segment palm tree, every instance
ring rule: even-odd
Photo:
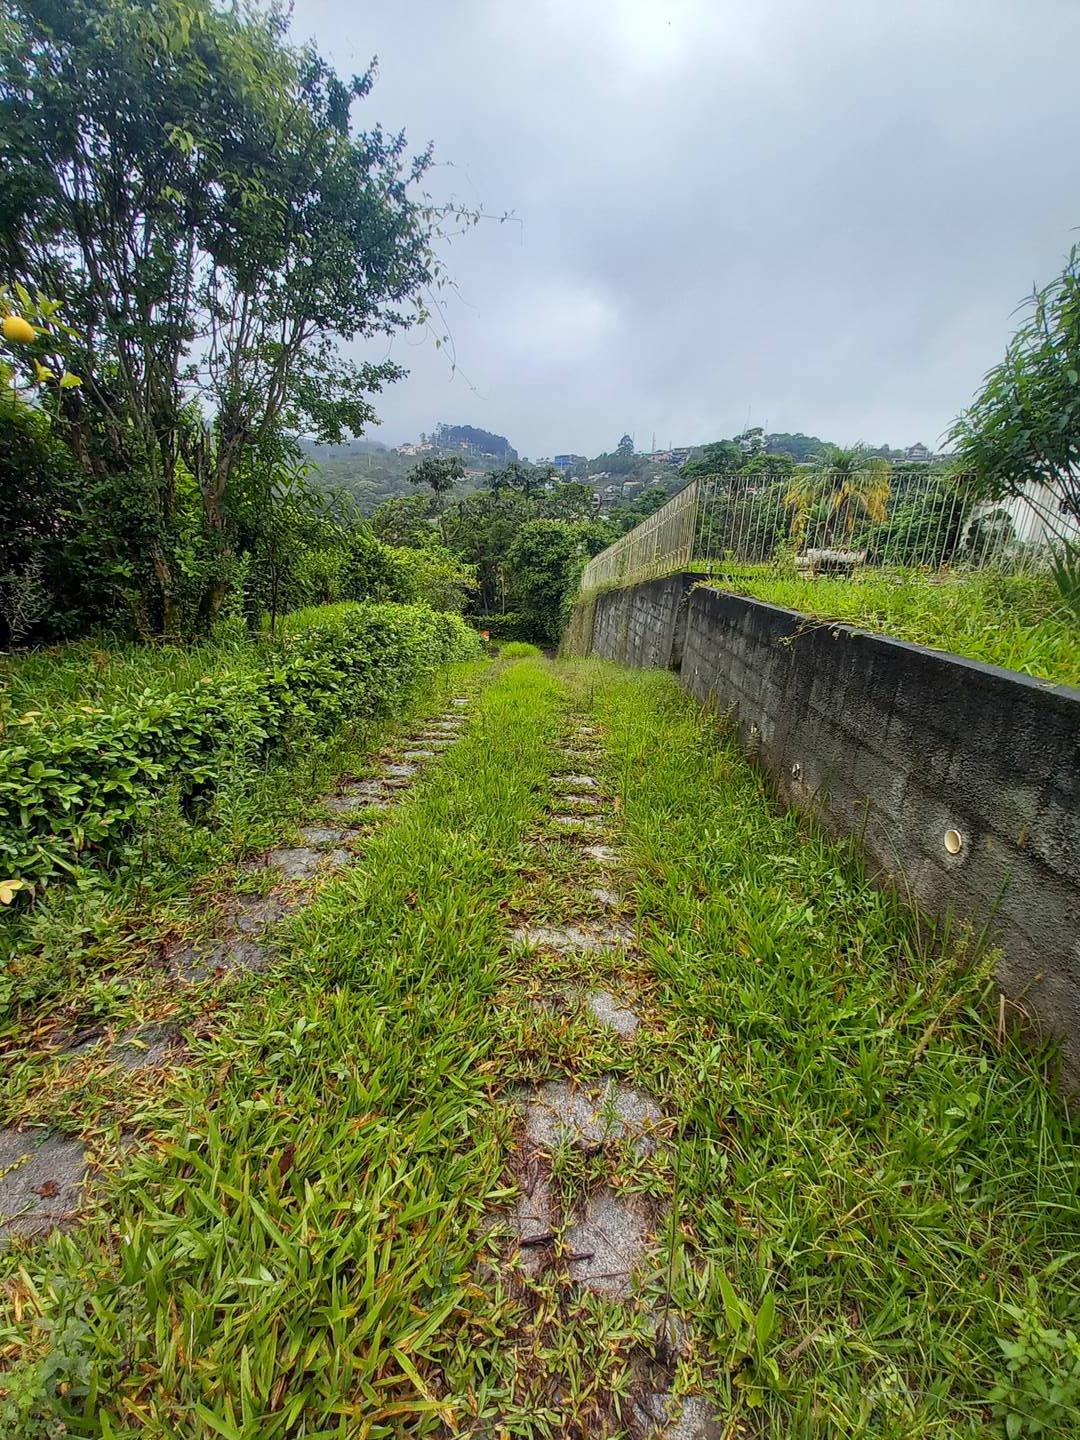
[[[825,524],[822,539],[824,546],[850,540],[860,515],[875,523],[882,523],[886,517],[891,488],[888,462],[880,457],[870,455],[864,445],[845,448],[830,445],[823,449],[814,468],[794,477],[784,498],[785,505],[794,511],[792,533],[798,547],[802,547],[811,513],[819,508],[825,511]]]

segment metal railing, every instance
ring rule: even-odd
[[[801,571],[843,573],[867,566],[923,569],[994,567],[1014,572],[1046,566],[1057,543],[1080,540],[1080,524],[1050,487],[1032,484],[1021,495],[997,502],[970,502],[960,477],[924,469],[877,466],[854,472],[797,470],[791,474],[762,472],[694,478],[659,509],[585,564],[581,582],[582,593],[635,583],[686,569],[718,571],[728,566],[766,564],[785,559]]]

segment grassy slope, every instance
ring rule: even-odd
[[[923,576],[885,575],[850,579],[828,578],[812,579],[782,577],[765,569],[757,576],[745,566],[728,579],[720,575],[714,584],[825,620],[838,621],[1067,685],[1080,686],[1080,626],[1060,603],[1055,587],[1047,577],[994,575],[990,573],[953,578],[937,585]]]
[[[718,731],[663,676],[527,661],[506,668],[482,698],[475,728],[372,841],[362,864],[329,885],[295,924],[289,961],[224,1012],[182,1086],[145,1102],[141,1125],[157,1142],[126,1166],[102,1214],[83,1229],[8,1264],[13,1319],[0,1347],[34,1388],[34,1356],[55,1346],[55,1377],[80,1389],[91,1375],[102,1399],[71,1402],[70,1433],[254,1437],[422,1433],[501,1413],[514,1436],[558,1435],[567,1415],[619,1402],[645,1323],[589,1296],[565,1304],[544,1288],[529,1318],[472,1271],[485,1205],[505,1196],[508,1122],[490,1098],[512,1080],[617,1072],[653,1090],[676,1121],[677,1143],[650,1160],[615,1157],[627,1189],[676,1202],[676,1249],[659,1276],[700,1331],[675,1386],[706,1389],[738,1435],[862,1436],[904,1440],[1003,1433],[989,1398],[1005,1367],[996,1337],[1016,1338],[1016,1302],[1045,1329],[1077,1312],[1078,1172],[1069,1124],[1034,1061],[994,1043],[984,966],[920,939],[901,905],[867,886],[850,856],[770,812],[757,782]],[[607,772],[635,879],[643,958],[606,978],[604,958],[565,962],[565,979],[622,987],[647,1020],[632,1046],[591,1024],[532,1010],[522,997],[539,980],[537,964],[503,952],[512,913],[565,918],[587,912],[589,879],[572,844],[539,828],[565,684],[603,722]],[[557,1183],[571,1195],[596,1181],[613,1157],[556,1156]],[[1042,1434],[1074,1433],[1059,1409]],[[53,1339],[31,1324],[39,1310],[54,1324]]]
[[[464,1318],[476,1305],[464,1287],[484,1204],[502,1168],[497,1131],[485,1102],[485,1061],[499,1030],[489,1000],[497,984],[505,922],[500,907],[512,885],[520,838],[540,802],[538,786],[549,767],[556,701],[549,679],[518,667],[484,695],[469,734],[371,841],[363,861],[326,887],[295,923],[292,965],[250,986],[180,1087],[158,1103],[155,1146],[125,1168],[101,1215],[70,1237],[33,1252],[8,1287],[16,1311],[29,1316],[40,1304],[72,1338],[61,1350],[57,1377],[92,1393],[71,1407],[70,1434],[110,1434],[137,1422],[151,1434],[255,1436],[355,1434],[385,1435],[438,1425],[436,1399],[420,1375],[444,1364]],[[9,1335],[9,1359],[21,1357],[28,1389],[38,1383],[32,1357],[42,1336],[17,1325]]]

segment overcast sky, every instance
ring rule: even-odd
[[[1003,350],[1021,296],[1057,271],[1080,223],[1079,0],[379,0],[295,0],[293,35],[312,39],[341,72],[354,73],[377,53],[380,78],[359,116],[436,146],[435,192],[517,219],[484,226],[452,244],[446,258],[459,290],[445,304],[458,369],[418,331],[393,343],[392,352],[412,373],[381,400],[378,438],[397,444],[442,420],[494,429],[531,457],[567,451],[595,455],[630,430],[639,447],[709,441],[755,424],[847,442],[933,445]]]

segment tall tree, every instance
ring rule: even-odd
[[[735,475],[745,462],[746,457],[740,445],[731,440],[722,440],[705,445],[700,453],[682,466],[680,473],[684,478],[689,478],[723,475]]]
[[[436,458],[430,457],[420,462],[408,476],[409,482],[415,486],[428,485],[437,502],[450,492],[456,480],[462,478],[465,472],[464,465],[458,456]]]
[[[1028,299],[1025,318],[1009,342],[1004,359],[986,374],[982,390],[953,425],[948,437],[956,445],[961,466],[970,472],[970,486],[979,498],[997,499],[1021,494],[1030,480],[1040,481],[1056,493],[1061,510],[1080,518],[1080,247],[1074,246],[1060,275]]]
[[[222,9],[210,0],[10,0],[0,32],[0,280],[40,287],[61,300],[84,345],[72,361],[84,384],[60,397],[72,452],[90,474],[137,466],[149,476],[154,522],[149,548],[164,629],[177,629],[185,558],[182,517],[190,477],[207,564],[201,607],[212,616],[227,587],[231,489],[242,454],[274,442],[275,431],[336,441],[372,419],[371,395],[402,373],[394,363],[356,364],[341,358],[339,343],[392,332],[417,317],[417,297],[437,272],[430,245],[437,217],[411,198],[411,186],[429,166],[429,153],[409,158],[403,136],[353,128],[352,110],[370,91],[374,72],[344,82],[313,50],[286,45],[284,10],[260,10],[245,0]]]

